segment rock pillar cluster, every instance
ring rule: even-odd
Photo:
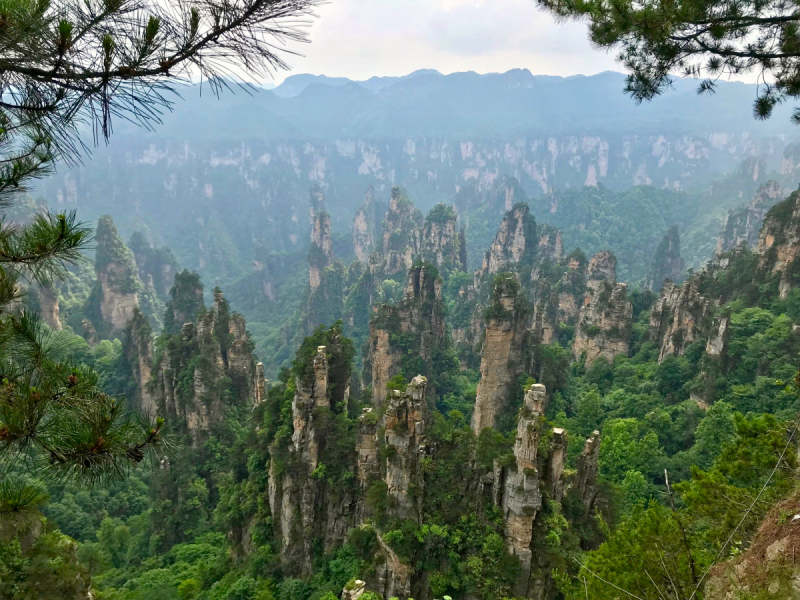
[[[627,355],[628,351],[632,324],[632,305],[627,296],[627,284],[616,282],[616,259],[611,252],[601,251],[594,255],[589,263],[584,303],[580,310],[572,352],[575,360],[585,354],[587,366],[602,356],[611,363],[617,355]]]

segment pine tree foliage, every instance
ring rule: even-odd
[[[761,86],[754,104],[754,117],[761,119],[769,118],[776,103],[800,97],[800,16],[796,3],[784,0],[748,0],[732,2],[723,0],[674,2],[670,0],[657,0],[653,2],[592,0],[538,0],[559,17],[588,20],[591,41],[603,48],[620,48],[618,58],[630,72],[625,91],[638,101],[649,100],[661,94],[671,86],[671,74],[677,72],[685,76],[702,78],[697,93],[713,93],[716,81],[721,77],[751,73],[756,75]],[[791,120],[800,124],[800,109],[796,109]]]

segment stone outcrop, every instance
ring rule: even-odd
[[[680,253],[680,235],[677,225],[673,225],[668,230],[656,250],[645,283],[644,287],[652,291],[658,291],[666,278],[677,283],[681,278],[685,264]]]
[[[145,391],[150,394],[159,414],[182,422],[194,446],[199,446],[206,440],[213,426],[222,421],[227,405],[232,402],[241,406],[253,406],[257,385],[255,360],[252,353],[254,347],[246,331],[244,319],[235,313],[231,313],[221,291],[217,288],[214,292],[214,305],[208,310],[202,310],[194,322],[185,322],[170,344],[157,357],[151,371],[150,382]],[[137,362],[141,379],[145,382],[148,346],[142,323],[139,328],[131,330],[129,361],[134,369]],[[235,393],[232,398],[219,382],[229,378],[234,384]],[[171,293],[174,299],[181,298],[174,286]],[[184,382],[188,379],[192,382],[188,390]],[[143,393],[141,401],[146,402],[147,394]]]
[[[359,487],[359,497],[357,511],[357,522],[361,522],[368,516],[366,504],[366,493],[372,483],[380,477],[381,467],[379,461],[377,432],[379,422],[377,413],[372,407],[365,407],[358,419],[358,425],[356,441],[356,454],[357,458],[356,471]]]
[[[771,180],[761,185],[754,197],[747,206],[728,212],[720,232],[716,248],[716,254],[721,254],[743,244],[750,248],[754,247],[758,244],[759,233],[767,211],[784,196],[783,190],[777,182]]]
[[[423,230],[422,247],[422,256],[440,268],[444,267],[450,270],[461,268],[460,247],[459,235],[457,229],[457,217],[455,211],[446,205],[440,203],[435,206],[426,217]]]
[[[649,336],[651,341],[659,346],[659,363],[668,355],[681,356],[688,345],[706,334],[713,304],[699,292],[696,278],[691,278],[680,287],[669,280],[665,282],[651,312]]]
[[[123,242],[111,217],[106,214],[99,219],[95,236],[97,244],[95,259],[95,268],[99,289],[98,299],[103,331],[112,334],[123,330],[139,304],[138,293],[142,287],[133,253]]]
[[[312,218],[311,243],[309,254],[309,282],[312,291],[316,290],[321,284],[321,272],[327,267],[333,264],[334,260],[331,229],[330,215],[324,211],[315,211]]]
[[[537,230],[538,244],[537,255],[542,260],[547,259],[554,263],[558,263],[563,257],[564,248],[563,247],[563,239],[562,232],[555,227],[545,224],[539,224]]]
[[[398,187],[392,187],[390,202],[382,227],[383,234],[382,245],[382,253],[378,262],[380,267],[389,275],[398,271],[410,269],[416,257],[422,249],[423,215],[413,204],[402,189]],[[371,265],[375,263],[371,260]]]
[[[203,286],[200,277],[197,273],[185,270],[175,275],[173,286],[170,290],[164,321],[164,332],[175,334],[180,332],[184,324],[194,322],[199,312],[205,309],[203,294]]]
[[[170,248],[166,247],[158,248],[153,247],[148,239],[142,232],[137,231],[132,234],[128,246],[133,253],[138,270],[139,278],[146,289],[152,289],[154,294],[163,301],[167,300],[175,276],[179,271],[179,265]]]
[[[518,269],[521,265],[533,265],[539,244],[536,233],[537,231],[536,222],[527,204],[520,203],[515,205],[506,213],[497,233],[489,249],[485,254],[482,269],[482,278],[486,277],[502,271]]]
[[[611,252],[601,251],[594,255],[589,262],[584,303],[580,310],[572,351],[573,358],[578,359],[585,354],[587,367],[600,357],[612,362],[617,355],[628,355],[632,323],[632,304],[627,296],[627,285],[623,283],[616,283],[616,259]]]
[[[370,323],[369,354],[369,363],[371,367],[372,394],[373,404],[378,407],[386,396],[386,386],[389,380],[401,373],[403,356],[410,353],[419,358],[429,367],[435,347],[443,348],[446,342],[444,318],[444,309],[441,298],[441,279],[435,278],[433,273],[426,265],[419,265],[409,272],[404,298],[395,305],[383,304],[375,306],[373,317]],[[401,335],[406,342],[411,344],[411,348],[400,348],[392,345],[392,335]],[[429,392],[435,391],[431,386]]]
[[[597,478],[599,469],[599,456],[601,440],[599,431],[594,431],[586,440],[581,454],[578,458],[576,471],[573,485],[578,497],[584,505],[584,519],[593,514],[598,492]]]
[[[775,275],[780,273],[779,294],[781,298],[786,297],[791,289],[799,284],[800,274],[800,191],[795,191],[785,200],[777,204],[766,214],[759,238],[756,250],[758,257],[758,269],[761,273]]]
[[[58,297],[54,289],[48,286],[38,286],[36,291],[38,296],[39,304],[39,311],[42,319],[52,330],[62,330],[62,325],[60,318],[60,310]]]
[[[514,448],[515,463],[511,467],[504,469],[501,505],[503,512],[506,542],[510,551],[520,559],[521,573],[514,595],[523,598],[527,592],[527,587],[531,572],[533,528],[537,513],[542,504],[542,496],[540,488],[540,475],[537,464],[537,453],[543,425],[543,415],[547,396],[545,386],[536,383],[526,392],[523,407],[518,418],[516,438]]]
[[[151,386],[153,355],[153,337],[152,330],[146,316],[138,309],[136,309],[125,330],[123,338],[123,349],[137,386],[133,400],[141,413],[152,416],[159,410]]]
[[[302,376],[295,378],[296,389],[292,404],[293,434],[287,447],[270,447],[271,455],[268,492],[274,532],[279,544],[280,559],[284,571],[299,576],[307,576],[312,573],[319,539],[325,552],[343,545],[348,531],[356,526],[357,500],[351,488],[339,489],[333,487],[317,471],[324,468],[325,452],[333,434],[330,428],[330,417],[340,404],[346,404],[349,394],[349,369],[338,369],[333,366],[341,352],[341,337],[332,334],[328,339],[330,346],[319,346]]]
[[[404,393],[396,390],[391,393],[383,420],[384,439],[385,445],[388,449],[385,467],[385,479],[393,518],[421,523],[424,484],[422,462],[428,451],[426,424],[428,413],[426,396],[427,380],[423,375],[414,377]]]
[[[504,272],[496,277],[493,286],[492,299],[486,314],[486,324],[485,339],[482,347],[480,368],[481,378],[478,384],[475,405],[472,417],[472,427],[476,434],[488,427],[496,427],[498,418],[505,406],[521,369],[522,349],[526,334],[526,325],[528,314],[526,303],[515,275]]]
[[[375,211],[374,188],[370,186],[366,189],[364,205],[363,203],[356,212],[353,225],[353,246],[356,259],[366,264],[369,262],[369,258],[374,246],[375,216]]]

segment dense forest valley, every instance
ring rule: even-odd
[[[322,184],[309,190],[305,240],[297,251],[257,250],[254,268],[225,289],[211,286],[140,229],[124,240],[111,215],[96,221],[94,253],[51,287],[31,286],[20,309],[36,310],[69,360],[96,368],[108,393],[124,398],[131,410],[166,418],[170,443],[119,483],[87,488],[35,482],[23,463],[13,468],[14,480],[39,485],[41,514],[0,547],[0,598],[88,598],[112,600],[402,600],[531,598],[673,600],[794,597],[797,572],[797,416],[800,409],[800,198],[793,172],[776,173],[753,159],[700,194],[642,186],[616,191],[600,186],[579,186],[529,197],[515,177],[501,175],[488,185],[466,185],[424,214],[402,186],[369,187],[347,230],[333,228]],[[7,215],[23,223],[40,208],[30,199]]]

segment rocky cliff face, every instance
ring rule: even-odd
[[[357,210],[354,218],[353,227],[353,246],[356,259],[366,264],[369,262],[369,258],[374,246],[375,212],[374,187],[369,185],[366,192],[364,203]]]
[[[684,261],[681,257],[680,250],[680,237],[677,225],[673,225],[668,230],[655,252],[645,283],[645,288],[654,291],[658,291],[666,278],[676,282],[680,281],[684,268]]]
[[[585,354],[587,366],[602,356],[611,363],[616,355],[627,355],[628,351],[632,324],[632,304],[627,297],[627,284],[616,282],[616,259],[611,252],[601,251],[594,255],[589,263],[586,283],[587,287],[583,305],[580,310],[572,352],[574,360]]]
[[[309,281],[312,292],[320,286],[322,277],[321,274],[322,270],[333,264],[334,259],[333,250],[330,215],[324,211],[316,211],[312,217],[311,246],[309,252]]]
[[[422,257],[429,260],[439,268],[443,267],[450,270],[463,267],[461,260],[461,252],[459,236],[457,229],[457,217],[453,209],[443,204],[437,204],[429,213],[425,220],[422,241]]]
[[[45,286],[37,286],[36,291],[39,302],[39,311],[42,319],[54,330],[62,330],[62,325],[60,318],[60,309],[58,297],[55,290],[51,287]]]
[[[402,189],[393,186],[389,206],[382,227],[383,234],[382,245],[382,254],[379,260],[380,265],[387,274],[411,268],[414,258],[421,250],[422,245],[423,215],[413,204]]]
[[[480,368],[481,378],[478,384],[475,405],[472,417],[472,428],[478,434],[486,427],[496,427],[498,418],[505,407],[510,393],[522,368],[522,350],[527,330],[528,308],[515,275],[508,273],[498,274],[494,282],[491,302],[485,314],[486,329],[484,342],[482,347]]]
[[[594,431],[586,440],[582,451],[577,462],[577,468],[573,485],[578,497],[584,505],[584,520],[593,514],[598,494],[597,478],[599,469],[599,456],[601,440],[599,431]]]
[[[756,252],[758,256],[758,268],[761,273],[772,275],[780,275],[779,294],[781,298],[786,297],[791,289],[800,283],[800,191],[795,191],[785,200],[779,203],[767,212],[759,237]]]
[[[718,255],[728,251],[743,243],[751,248],[756,246],[758,242],[760,229],[767,211],[784,196],[783,190],[777,182],[771,180],[762,184],[748,206],[728,212],[719,235],[716,250]]]
[[[543,426],[543,416],[546,400],[546,388],[540,384],[534,384],[526,393],[523,407],[518,418],[516,438],[514,448],[515,463],[504,471],[502,479],[504,480],[501,504],[503,511],[506,539],[510,551],[520,559],[521,573],[514,596],[526,597],[531,570],[533,526],[538,511],[542,504],[541,477],[537,463],[537,453]]]
[[[231,402],[241,405],[254,405],[258,385],[252,344],[246,331],[244,320],[240,315],[231,312],[219,288],[214,290],[214,304],[208,311],[202,309],[195,322],[187,322],[182,325],[179,333],[172,336],[159,354],[154,359],[150,378],[146,377],[147,356],[152,347],[147,341],[143,325],[130,331],[129,361],[142,382],[150,379],[149,385],[143,387],[142,403],[155,403],[158,413],[183,423],[187,434],[191,437],[193,445],[200,445],[222,420],[227,404]],[[173,287],[173,297],[177,302],[179,295]],[[190,386],[185,385],[186,380],[192,382]]]
[[[423,369],[429,369],[434,349],[445,345],[444,309],[441,298],[441,279],[437,279],[427,266],[421,265],[410,270],[404,298],[395,305],[384,304],[376,306],[370,325],[369,352],[368,362],[371,366],[372,396],[374,406],[378,406],[386,396],[388,381],[404,371],[404,360],[412,360]],[[406,379],[412,375],[406,371]]]
[[[295,382],[295,393],[292,403],[292,416],[293,432],[288,447],[273,446],[270,450],[269,501],[275,535],[279,543],[281,563],[286,572],[301,576],[308,576],[313,570],[317,540],[321,541],[324,552],[344,544],[348,531],[356,525],[356,497],[352,488],[332,485],[324,476],[326,468],[322,461],[329,460],[329,448],[336,444],[336,435],[343,433],[335,429],[335,413],[349,397],[349,366],[341,368],[340,360],[342,353],[341,336],[335,331],[328,338],[329,346],[319,346]],[[355,461],[355,444],[346,458]]]
[[[132,400],[141,412],[147,415],[155,415],[158,410],[158,406],[152,390],[151,382],[153,359],[153,337],[152,330],[146,316],[139,309],[135,309],[134,313],[125,330],[123,338],[123,349],[134,378],[136,385],[135,396]]]
[[[179,264],[169,247],[155,248],[143,233],[136,231],[131,237],[128,246],[133,253],[137,267],[139,277],[145,288],[151,288],[156,296],[165,301],[167,300],[175,276],[179,271]]]
[[[668,355],[679,356],[683,354],[687,346],[707,333],[713,303],[699,292],[697,280],[694,278],[687,280],[681,287],[669,281],[665,281],[658,298],[651,311],[650,324],[650,339],[659,346],[659,363]]]
[[[507,212],[491,245],[484,258],[482,269],[482,274],[484,278],[504,270],[515,269],[523,265],[532,265],[539,245],[536,223],[527,204],[521,203],[515,205]]]
[[[138,293],[142,287],[133,253],[123,242],[111,217],[106,215],[99,219],[96,234],[97,249],[95,259],[95,267],[98,283],[98,292],[99,312],[102,320],[101,329],[109,334],[123,330],[139,304]]]
[[[558,263],[563,257],[564,249],[562,232],[557,228],[547,224],[540,224],[537,229],[538,243],[537,255],[542,260],[547,259],[552,263]]]

